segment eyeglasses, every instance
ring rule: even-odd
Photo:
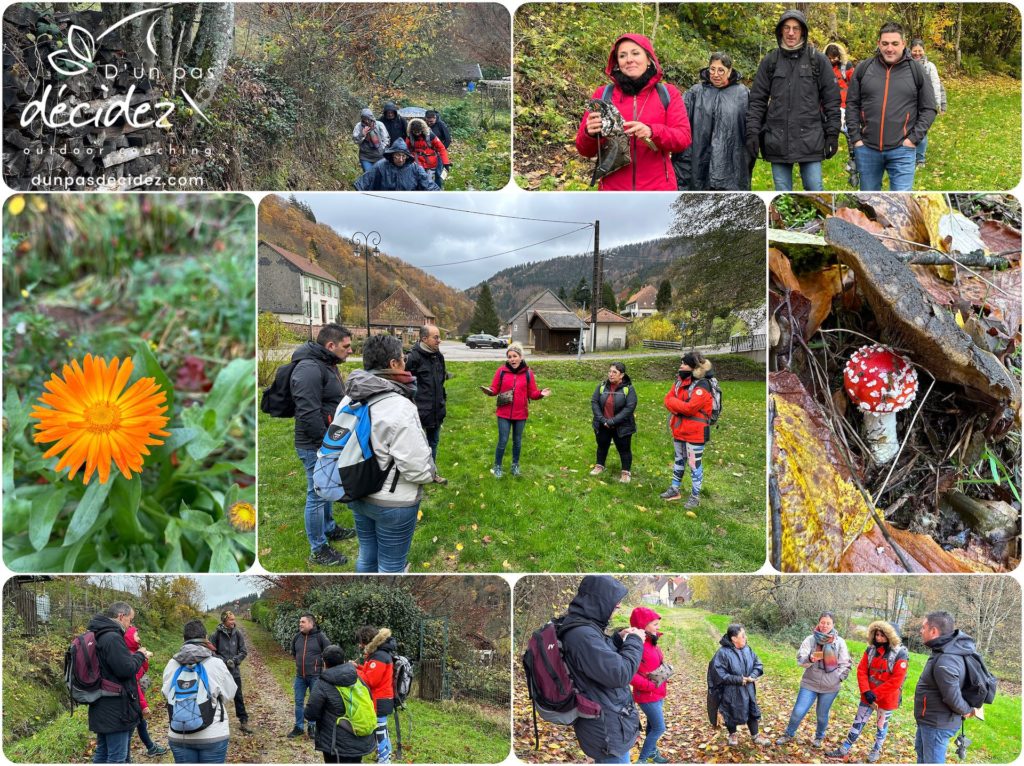
[[[729,72],[729,70],[725,68],[709,68],[710,74],[720,75],[725,74]]]

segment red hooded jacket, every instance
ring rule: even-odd
[[[616,50],[620,42],[627,39],[634,42],[646,51],[657,69],[656,73],[636,96],[628,96],[616,83],[612,93],[612,103],[621,113],[624,121],[638,120],[651,128],[651,139],[659,151],[652,150],[642,139],[630,138],[632,163],[603,178],[599,183],[599,189],[606,191],[628,191],[632,190],[677,191],[677,184],[670,153],[684,151],[691,143],[691,132],[683,97],[675,86],[666,84],[670,99],[668,108],[663,107],[655,86],[663,78],[663,71],[650,40],[641,34],[624,34],[613,44],[605,71],[611,77],[616,63]],[[585,158],[598,156],[599,140],[587,134],[585,127],[590,111],[584,113],[576,138],[576,148]],[[594,91],[592,98],[601,99],[604,90],[603,85]]]
[[[905,656],[897,659],[890,674],[888,667],[889,653],[898,651],[901,647],[901,642],[899,637],[889,624],[882,621],[871,622],[868,631],[869,640],[873,638],[876,629],[884,631],[890,643],[884,650],[877,651],[873,659],[869,662],[869,650],[866,650],[859,664],[857,674],[862,704],[868,704],[863,696],[866,691],[873,691],[876,696],[876,702],[879,708],[885,710],[895,710],[899,706],[902,688],[907,674],[908,661]]]
[[[514,370],[506,364],[499,367],[494,374],[490,388],[496,395],[504,391],[513,391],[513,400],[511,404],[496,408],[496,417],[512,420],[526,420],[528,416],[528,399],[536,400],[542,398],[541,392],[537,385],[535,373],[527,367],[526,362],[522,361],[519,366]]]
[[[140,703],[140,708],[144,710],[149,707],[140,684],[138,683],[147,671],[149,666],[148,659],[143,662],[136,675],[138,690],[138,696]],[[134,653],[138,651],[140,647],[140,643],[137,636],[137,628],[131,625],[125,633],[125,642],[129,650]]]
[[[672,415],[669,423],[674,439],[692,444],[705,444],[709,429],[708,423],[713,409],[713,398],[707,387],[698,384],[710,367],[709,363],[705,369],[694,369],[694,383],[686,387],[677,379],[664,398],[664,405]]]
[[[637,672],[631,680],[634,701],[639,704],[658,701],[664,699],[667,693],[667,682],[657,685],[645,676],[659,667],[663,662],[663,653],[651,640],[651,636],[647,635],[644,642],[642,659]],[[660,619],[660,615],[652,609],[645,607],[637,607],[631,612],[630,623],[631,627],[643,629],[653,620]],[[663,635],[659,631],[658,636]]]

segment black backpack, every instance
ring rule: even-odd
[[[974,708],[979,708],[994,701],[996,694],[998,679],[988,671],[981,656],[975,651],[970,654],[963,656],[965,667],[965,673],[961,688],[961,693],[965,701]]]
[[[283,418],[293,418],[295,414],[295,403],[291,393],[290,384],[291,375],[296,367],[302,360],[297,360],[282,366],[276,370],[273,383],[262,391],[260,406],[261,411],[272,417]],[[327,384],[327,379],[322,369],[323,385]]]

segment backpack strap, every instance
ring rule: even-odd
[[[671,101],[671,97],[666,85],[661,81],[656,84],[656,91],[663,107],[667,113]],[[601,100],[607,103],[612,103],[612,96],[614,89],[614,84],[606,84],[602,93]]]

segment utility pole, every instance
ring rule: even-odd
[[[597,317],[601,292],[601,259],[599,245],[599,229],[600,223],[598,219],[594,223],[594,245],[593,268],[591,314],[591,338],[592,352],[596,352],[597,324]]]

